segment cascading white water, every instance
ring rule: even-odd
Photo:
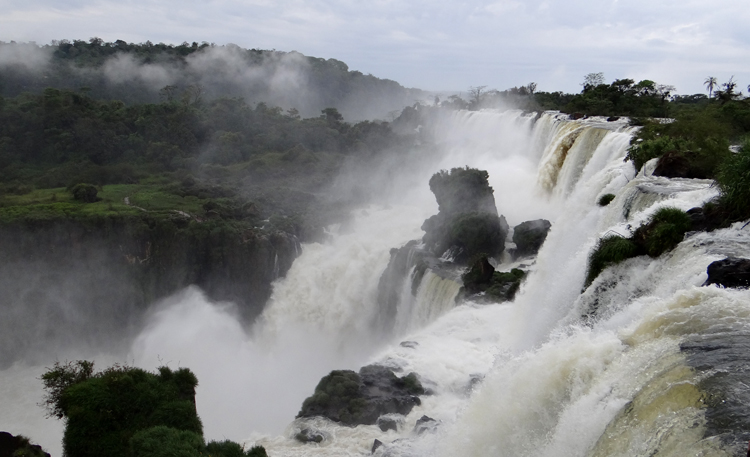
[[[428,127],[436,144],[436,161],[410,173],[420,176],[421,189],[403,189],[401,200],[410,204],[359,211],[348,231],[342,230],[329,243],[306,245],[286,277],[276,283],[273,296],[261,319],[248,331],[237,322],[232,305],[211,303],[193,288],[156,306],[149,324],[133,344],[127,360],[149,369],[161,364],[190,367],[198,376],[197,404],[209,439],[246,439],[265,445],[270,455],[303,456],[369,455],[374,438],[386,443],[378,455],[556,456],[683,455],[688,449],[721,456],[722,443],[702,439],[707,425],[700,384],[702,377],[680,346],[703,333],[740,332],[749,325],[748,292],[701,287],[707,264],[727,254],[750,256],[745,232],[739,226],[713,233],[690,235],[676,250],[657,259],[634,258],[604,272],[585,293],[581,293],[588,255],[598,238],[611,230],[624,234],[663,205],[689,209],[717,195],[707,180],[670,180],[636,173],[631,164],[623,161],[632,131],[622,123],[609,123],[599,119],[571,122],[557,112],[531,116],[517,111],[439,112]],[[514,303],[483,305],[467,302],[454,306],[457,284],[427,271],[415,298],[398,309],[394,339],[384,338],[372,324],[378,318],[377,284],[389,258],[389,249],[421,237],[421,221],[438,210],[425,184],[437,170],[466,165],[489,171],[498,209],[511,225],[543,217],[554,225]],[[431,393],[405,418],[399,431],[381,432],[376,426],[342,427],[322,419],[296,420],[280,435],[319,380],[332,369],[357,368],[371,362],[385,364],[400,373],[417,372]],[[323,431],[328,438],[321,444],[301,444],[291,437],[304,425]],[[434,433],[412,434],[415,420],[425,414],[440,422]],[[607,208],[595,204],[606,192],[618,195]],[[13,417],[0,411],[0,429],[8,429]],[[2,373],[3,381],[26,369],[17,368]],[[50,440],[35,437],[32,426],[22,431],[46,445]],[[411,282],[406,280],[404,295],[411,295]],[[0,401],[12,395],[0,389]]]

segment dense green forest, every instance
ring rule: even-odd
[[[0,96],[14,97],[24,92],[40,93],[49,87],[83,92],[96,99],[118,100],[128,104],[154,103],[173,100],[214,100],[218,98],[244,98],[251,106],[260,103],[295,110],[304,117],[315,116],[323,108],[336,107],[348,120],[385,119],[390,113],[425,97],[426,93],[417,89],[406,89],[396,82],[350,70],[346,64],[338,60],[306,56],[299,53],[270,50],[246,49],[231,44],[220,46],[206,42],[176,45],[146,43],[105,42],[97,37],[87,40],[62,40],[39,46],[33,43],[0,43]]]

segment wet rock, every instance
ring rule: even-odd
[[[611,116],[607,118],[607,122],[614,122],[619,120],[621,118],[618,116]]]
[[[389,430],[398,431],[398,421],[392,418],[386,417],[380,417],[377,421],[377,425],[381,431],[385,432]]]
[[[503,252],[505,237],[508,231],[507,223],[503,216],[498,216],[492,188],[488,182],[488,175],[486,171],[466,167],[440,171],[431,177],[429,185],[437,200],[439,212],[426,220],[421,227],[425,232],[423,241],[427,249],[437,256],[441,256],[449,250],[453,253],[453,261],[462,264],[481,252],[494,257]]]
[[[487,256],[480,256],[472,265],[468,272],[464,274],[462,278],[466,294],[469,296],[485,293],[480,297],[476,297],[479,301],[483,301],[497,303],[513,300],[526,273],[519,269],[513,269],[509,272],[497,272],[489,262]]]
[[[713,262],[707,268],[708,278],[703,285],[705,286],[715,284],[730,288],[745,288],[750,287],[750,259],[731,257],[725,259]]]
[[[420,343],[413,341],[404,341],[400,343],[400,346],[413,349],[420,345],[418,344]]]
[[[376,439],[375,439],[372,446],[371,453],[374,454],[377,449],[383,445],[383,444],[380,440]]]
[[[547,220],[539,219],[540,220],[526,221],[514,227],[513,242],[517,245],[513,253],[513,258],[518,258],[530,255],[534,255],[538,252],[545,240],[551,227],[551,223]]]
[[[20,435],[15,436],[7,432],[0,432],[0,457],[12,457],[16,456],[33,457],[50,457],[50,454],[44,452],[40,446],[31,444],[28,439]]]
[[[346,425],[356,426],[361,424],[374,425],[380,416],[391,414],[407,415],[413,407],[422,404],[418,396],[426,393],[415,372],[399,378],[388,368],[377,365],[369,365],[361,369],[358,374],[350,370],[335,370],[320,380],[313,395],[305,400],[297,417],[310,417],[321,416]]]
[[[420,435],[426,432],[431,432],[435,430],[438,424],[436,420],[425,415],[424,415],[419,419],[417,420],[413,431],[418,435]]]
[[[312,429],[306,428],[303,429],[295,435],[295,439],[303,443],[320,443],[325,440],[325,436],[322,432]]]

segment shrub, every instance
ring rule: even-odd
[[[601,239],[595,249],[589,257],[589,263],[585,286],[590,285],[597,276],[607,267],[621,262],[627,259],[638,255],[638,246],[630,239],[616,235],[611,235]]]
[[[740,151],[726,159],[719,168],[717,173],[716,180],[720,188],[721,192],[719,203],[721,208],[733,222],[750,218],[750,184],[750,140],[746,140]]]
[[[98,189],[93,185],[84,183],[79,183],[72,187],[71,192],[74,198],[85,203],[93,203],[97,201],[97,197]]]
[[[464,249],[463,257],[470,257],[480,253],[486,253],[491,256],[496,256],[504,251],[504,241],[507,234],[503,229],[500,218],[494,214],[479,212],[459,214],[450,221],[448,232],[448,246],[455,245]]]
[[[615,197],[614,194],[609,193],[604,195],[599,199],[598,204],[600,206],[608,206]]]
[[[106,455],[112,457],[129,457],[131,451],[130,439],[140,432],[161,426],[202,437],[202,425],[197,415],[194,400],[197,377],[186,368],[173,371],[166,367],[160,367],[158,375],[141,369],[116,365],[93,375],[93,362],[80,361],[73,364],[57,365],[42,376],[47,392],[46,405],[51,415],[67,418],[63,439],[63,447],[66,455],[81,457]],[[160,429],[151,433],[174,435]]]
[[[209,442],[206,446],[206,452],[211,457],[267,457],[266,449],[261,446],[255,446],[246,451],[238,443],[228,440],[220,441],[215,441]]]
[[[200,457],[204,455],[202,451],[204,447],[203,437],[199,434],[191,431],[183,430],[179,430],[161,425],[138,431],[134,434],[130,440],[131,457]]]
[[[684,234],[691,228],[692,224],[690,217],[683,210],[668,207],[659,209],[651,218],[647,224],[643,225],[637,229],[633,236],[634,242],[640,246],[645,253],[652,257],[657,257],[663,253],[672,249],[684,239]]]

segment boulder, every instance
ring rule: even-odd
[[[313,395],[305,400],[297,417],[310,417],[321,416],[348,426],[376,424],[379,417],[386,414],[396,414],[407,415],[414,406],[421,404],[418,394],[422,396],[425,392],[415,372],[399,378],[388,368],[377,365],[370,365],[360,369],[359,373],[349,370],[335,370],[321,379]]]
[[[376,439],[375,439],[373,443],[373,445],[371,449],[371,453],[374,454],[378,448],[382,446],[383,444],[380,440]]]
[[[308,428],[304,428],[299,432],[295,435],[295,439],[303,443],[321,443],[325,438],[324,434],[320,431],[314,430]]]
[[[418,435],[428,432],[434,431],[437,426],[437,421],[429,416],[424,415],[419,419],[417,420],[413,431]]]
[[[513,241],[516,245],[516,249],[513,253],[513,257],[517,258],[535,254],[538,252],[545,240],[551,227],[551,223],[547,220],[539,219],[538,220],[528,221],[522,223],[514,227]]]
[[[707,268],[708,278],[702,286],[714,284],[730,288],[745,288],[750,287],[750,259],[731,257],[721,260],[712,262]]]
[[[381,431],[385,432],[389,430],[398,431],[398,421],[392,418],[388,417],[379,417],[377,421],[377,425],[381,430]]]
[[[709,179],[711,177],[706,167],[705,160],[698,153],[690,151],[681,151],[673,150],[665,153],[659,158],[658,163],[652,175],[673,178]]]

